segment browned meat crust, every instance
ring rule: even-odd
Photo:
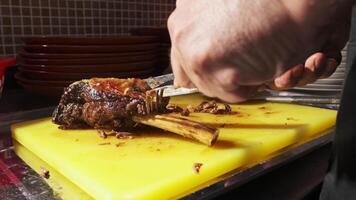
[[[205,101],[203,102],[194,109],[194,112],[208,113],[215,114],[231,114],[232,110],[230,106],[227,104],[220,105],[214,100],[210,100],[212,101]]]
[[[147,98],[154,99],[151,92],[149,92],[150,89],[146,82],[140,79],[121,79],[109,78],[105,79],[93,78],[94,79],[78,81],[72,84],[67,88],[62,96],[59,104],[55,110],[52,119],[54,123],[59,124],[61,128],[82,128],[89,127],[107,129],[119,131],[127,130],[135,125],[131,118],[136,115],[148,115],[146,104],[147,102]],[[156,112],[163,110],[168,103],[168,99],[166,97]]]

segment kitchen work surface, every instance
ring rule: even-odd
[[[301,143],[320,136],[335,125],[336,111],[288,104],[255,102],[232,105],[233,113],[229,115],[217,115],[198,113],[191,113],[189,119],[219,127],[220,133],[218,141],[212,148],[165,131],[151,128],[139,128],[135,133],[139,135],[131,139],[118,139],[114,137],[100,138],[96,130],[61,130],[47,118],[13,125],[12,128],[15,150],[24,160],[38,172],[48,170],[50,175],[48,181],[56,193],[64,199],[72,199],[71,194],[83,199],[169,199],[183,197],[211,184],[217,181],[219,177],[232,171],[259,163],[288,148],[297,143]],[[198,95],[173,97],[170,102],[182,106],[199,104],[204,99]],[[66,186],[54,184],[55,179],[59,181]]]

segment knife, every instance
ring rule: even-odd
[[[154,77],[150,77],[146,79],[144,79],[149,86],[153,89],[158,89],[156,88],[161,87],[169,85],[173,85],[174,77],[173,73],[163,75]]]
[[[145,79],[146,82],[152,89],[157,90],[164,89],[163,92],[163,97],[168,97],[185,95],[190,94],[197,93],[199,92],[197,88],[191,88],[177,87],[173,85],[174,77],[173,73],[168,74],[155,77],[152,77]]]
[[[161,75],[163,76],[151,77],[145,80],[149,86],[155,90],[164,89],[163,94],[164,97],[168,97],[184,95],[197,93],[200,91],[196,88],[191,88],[177,87],[173,85],[174,76],[171,72],[171,74]],[[251,98],[251,100],[263,100],[271,102],[284,103],[310,104],[340,104],[340,99],[336,97],[314,96],[274,96],[263,94]]]

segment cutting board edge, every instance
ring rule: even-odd
[[[79,187],[50,165],[37,156],[29,149],[24,146],[20,143],[16,141],[14,143],[14,150],[17,155],[40,176],[39,171],[41,170],[38,168],[42,167],[49,171],[50,176],[49,179],[44,179],[51,188],[56,192],[53,188],[58,188],[58,186],[68,188],[69,188],[73,191],[69,191],[71,196],[73,193],[77,193],[74,196],[80,197],[80,199],[91,200],[95,199],[85,192]],[[67,198],[66,198],[67,194],[65,194],[66,196],[62,196],[62,198],[69,199]],[[64,180],[67,183],[63,183]],[[30,156],[31,157],[26,157],[26,156]]]
[[[23,142],[16,134],[15,128],[18,128],[29,123],[32,123],[38,121],[43,121],[50,118],[42,118],[40,119],[23,122],[18,123],[11,126],[11,130],[12,138],[17,142],[23,146],[30,152],[35,155],[37,154],[27,147],[33,145],[24,143]],[[96,190],[92,188],[86,187],[82,187],[72,181],[69,181],[78,187],[90,196],[97,197],[103,197],[99,194],[106,192],[101,192],[97,193],[95,192]],[[47,162],[43,161],[43,162],[47,163],[50,167],[54,169],[59,173],[55,166],[54,168],[53,166],[54,164],[52,163],[58,163],[58,161],[56,161],[50,158],[45,157],[45,158],[37,156],[36,157],[41,160],[42,160],[46,159],[50,161]],[[72,176],[76,177],[75,174],[71,173],[60,173],[64,178],[70,180],[70,177],[68,176]],[[64,170],[68,172],[71,170]],[[104,198],[107,199],[113,199],[111,198]]]

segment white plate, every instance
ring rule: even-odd
[[[345,75],[345,72],[340,72],[336,71],[331,75]]]
[[[335,85],[319,84],[309,84],[307,85],[302,87],[309,88],[318,88],[333,89],[341,89],[344,87],[341,85]]]
[[[328,79],[320,79],[315,82],[315,84],[323,84],[338,85],[342,85],[344,81],[344,79],[335,79],[332,78]]]
[[[308,88],[300,87],[296,87],[294,88],[293,89],[293,90],[304,91],[321,91],[325,92],[323,91],[332,92],[340,92],[343,90],[341,89],[333,89],[317,88]]]
[[[343,81],[346,79],[342,78],[332,78],[328,77],[330,78],[318,79],[318,81]]]
[[[336,73],[332,74],[329,78],[336,79],[345,79],[345,74],[343,73]]]

